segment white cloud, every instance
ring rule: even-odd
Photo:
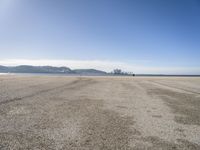
[[[44,66],[44,65],[57,66],[65,66],[69,67],[73,69],[88,68],[92,68],[102,70],[109,72],[116,68],[119,68],[125,71],[128,71],[136,73],[158,74],[200,74],[200,67],[155,67],[141,66],[128,63],[114,61],[92,60],[60,60],[34,59],[30,60],[26,59],[3,59],[5,60],[0,60],[0,65],[10,66],[25,65]]]

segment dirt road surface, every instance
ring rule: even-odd
[[[187,77],[182,78],[174,77],[68,77],[32,76],[16,76],[2,75],[0,78],[0,150],[83,150],[141,150],[145,149],[152,150],[200,150],[200,78],[195,77],[191,78]]]

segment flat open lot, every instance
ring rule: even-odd
[[[200,78],[195,77],[191,78],[187,77],[183,78],[173,77],[49,77],[39,76],[35,77],[27,76],[8,76],[0,76],[0,150],[9,149],[15,150],[22,149],[43,149],[96,150],[105,149],[103,150],[118,149],[122,150],[141,149],[160,149],[193,149],[200,150]]]

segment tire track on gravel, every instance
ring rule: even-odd
[[[152,81],[148,81],[148,82],[159,85],[164,86],[170,88],[181,90],[185,92],[188,92],[194,94],[200,95],[200,93],[198,92],[192,91],[185,89],[173,86],[168,85],[163,83]]]
[[[46,93],[56,90],[61,90],[58,92],[63,92],[61,91],[68,89],[72,89],[70,90],[77,88],[78,85],[79,88],[85,86],[83,85],[87,85],[86,83],[90,84],[92,83],[91,79],[84,79],[80,78],[76,80],[71,82],[72,83],[68,83],[61,86],[51,88],[42,90],[29,95],[24,96],[20,97],[16,97],[11,99],[5,100],[0,102],[0,105],[6,104],[17,101],[21,101],[21,100],[33,97],[37,95],[44,94],[42,93]]]

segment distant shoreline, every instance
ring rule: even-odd
[[[200,77],[200,75],[166,75],[150,74],[135,74],[135,76],[129,75],[119,75],[109,74],[109,73],[104,75],[94,74],[67,74],[59,73],[61,74],[57,73],[0,73],[0,77],[2,75],[20,75],[24,76],[22,75],[29,76],[117,76],[115,77],[119,76],[124,77],[122,76],[137,77]]]
[[[136,76],[142,76],[146,77],[144,76],[157,77],[200,77],[200,75],[164,75],[150,74],[136,74]]]

